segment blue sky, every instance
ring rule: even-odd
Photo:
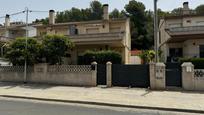
[[[25,7],[27,7],[32,10],[48,11],[49,9],[53,9],[57,11],[62,11],[68,9],[69,9],[72,7],[82,8],[86,8],[89,7],[89,3],[94,0],[15,0],[1,0],[0,3],[0,17],[5,15],[6,14],[10,14],[21,11],[25,9]],[[158,0],[158,7],[162,9],[162,10],[169,11],[177,7],[182,7],[182,3],[186,1],[188,1],[191,8],[195,8],[197,6],[201,4],[204,4],[204,0]],[[130,0],[99,0],[100,2],[104,3],[109,4],[110,8],[110,11],[114,9],[115,8],[122,10],[124,7],[129,1]],[[43,18],[48,16],[48,14],[46,13],[31,13],[29,17],[29,21],[33,20],[37,18]],[[144,3],[147,9],[153,9],[153,0],[137,0]],[[11,20],[14,21],[25,21],[25,14],[21,14],[21,15],[11,17]],[[0,19],[0,24],[4,23],[4,19]]]

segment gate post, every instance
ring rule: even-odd
[[[182,65],[182,85],[183,89],[188,90],[194,90],[195,88],[194,73],[194,65],[190,62],[184,62]]]
[[[92,82],[93,86],[97,86],[97,62],[93,62],[91,63],[92,77]]]
[[[151,62],[149,65],[149,69],[150,83],[150,87],[151,89],[155,89],[155,63]]]
[[[106,75],[107,79],[106,77],[106,83],[107,87],[111,87],[112,85],[112,63],[111,62],[107,62],[106,65]]]
[[[165,64],[163,63],[156,63],[155,70],[155,87],[153,88],[161,90],[165,89],[166,85],[166,75]]]

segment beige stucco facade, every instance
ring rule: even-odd
[[[28,29],[28,36],[31,37],[35,37],[39,39],[40,40],[41,39],[43,35],[50,34],[59,34],[64,35],[69,37],[71,41],[75,44],[75,48],[70,52],[70,56],[68,60],[67,58],[67,64],[77,64],[78,57],[82,56],[83,53],[88,50],[113,50],[117,51],[121,54],[122,58],[122,63],[126,64],[130,63],[131,38],[130,29],[130,22],[129,18],[119,19],[109,19],[108,5],[104,3],[103,8],[103,19],[101,20],[85,21],[75,22],[59,23],[55,23],[55,11],[50,9],[49,14],[49,23],[48,25],[38,24],[29,24]],[[26,33],[25,24],[21,24],[15,25],[10,24],[10,18],[8,14],[5,19],[5,25],[1,27],[0,28],[0,38],[3,38],[2,39],[6,37],[11,38],[21,37],[25,36]]]
[[[74,44],[75,44],[75,48],[70,52],[71,56],[71,61],[68,63],[73,64],[77,64],[77,59],[80,55],[81,57],[85,51],[90,50],[114,50],[120,53],[122,57],[122,63],[128,64],[130,60],[131,39],[130,32],[129,19],[127,18],[125,19],[115,19],[90,21],[76,22],[62,23],[58,23],[46,25],[37,25],[33,26],[37,29],[37,36],[39,37],[43,35],[44,34],[61,34],[69,37]]]
[[[160,20],[160,24],[159,37],[158,43],[162,52],[161,60],[164,61],[169,61],[173,58],[171,57],[184,57],[188,58],[197,57],[202,57],[201,54],[202,51],[200,51],[201,47],[203,47],[204,43],[204,16],[189,14],[182,15],[182,14],[179,16],[174,16],[164,17],[164,18]]]

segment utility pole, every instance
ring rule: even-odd
[[[26,54],[27,52],[27,46],[28,32],[28,14],[29,10],[26,6],[25,10],[26,14],[26,43],[25,48]],[[24,83],[28,82],[27,81],[26,79],[27,79],[27,53],[25,58],[24,72]]]
[[[157,1],[159,0],[154,0],[154,49],[156,54],[155,57],[155,62],[158,62],[159,61],[158,50],[158,19],[157,6]]]

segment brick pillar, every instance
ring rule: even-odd
[[[97,86],[97,62],[93,62],[91,63],[92,75],[92,84],[93,86]]]
[[[107,87],[111,87],[112,85],[112,63],[111,62],[107,62],[106,65],[106,81]]]
[[[195,89],[195,85],[194,72],[194,65],[190,62],[186,62],[182,64],[182,85],[183,89],[188,90],[194,90]]]

